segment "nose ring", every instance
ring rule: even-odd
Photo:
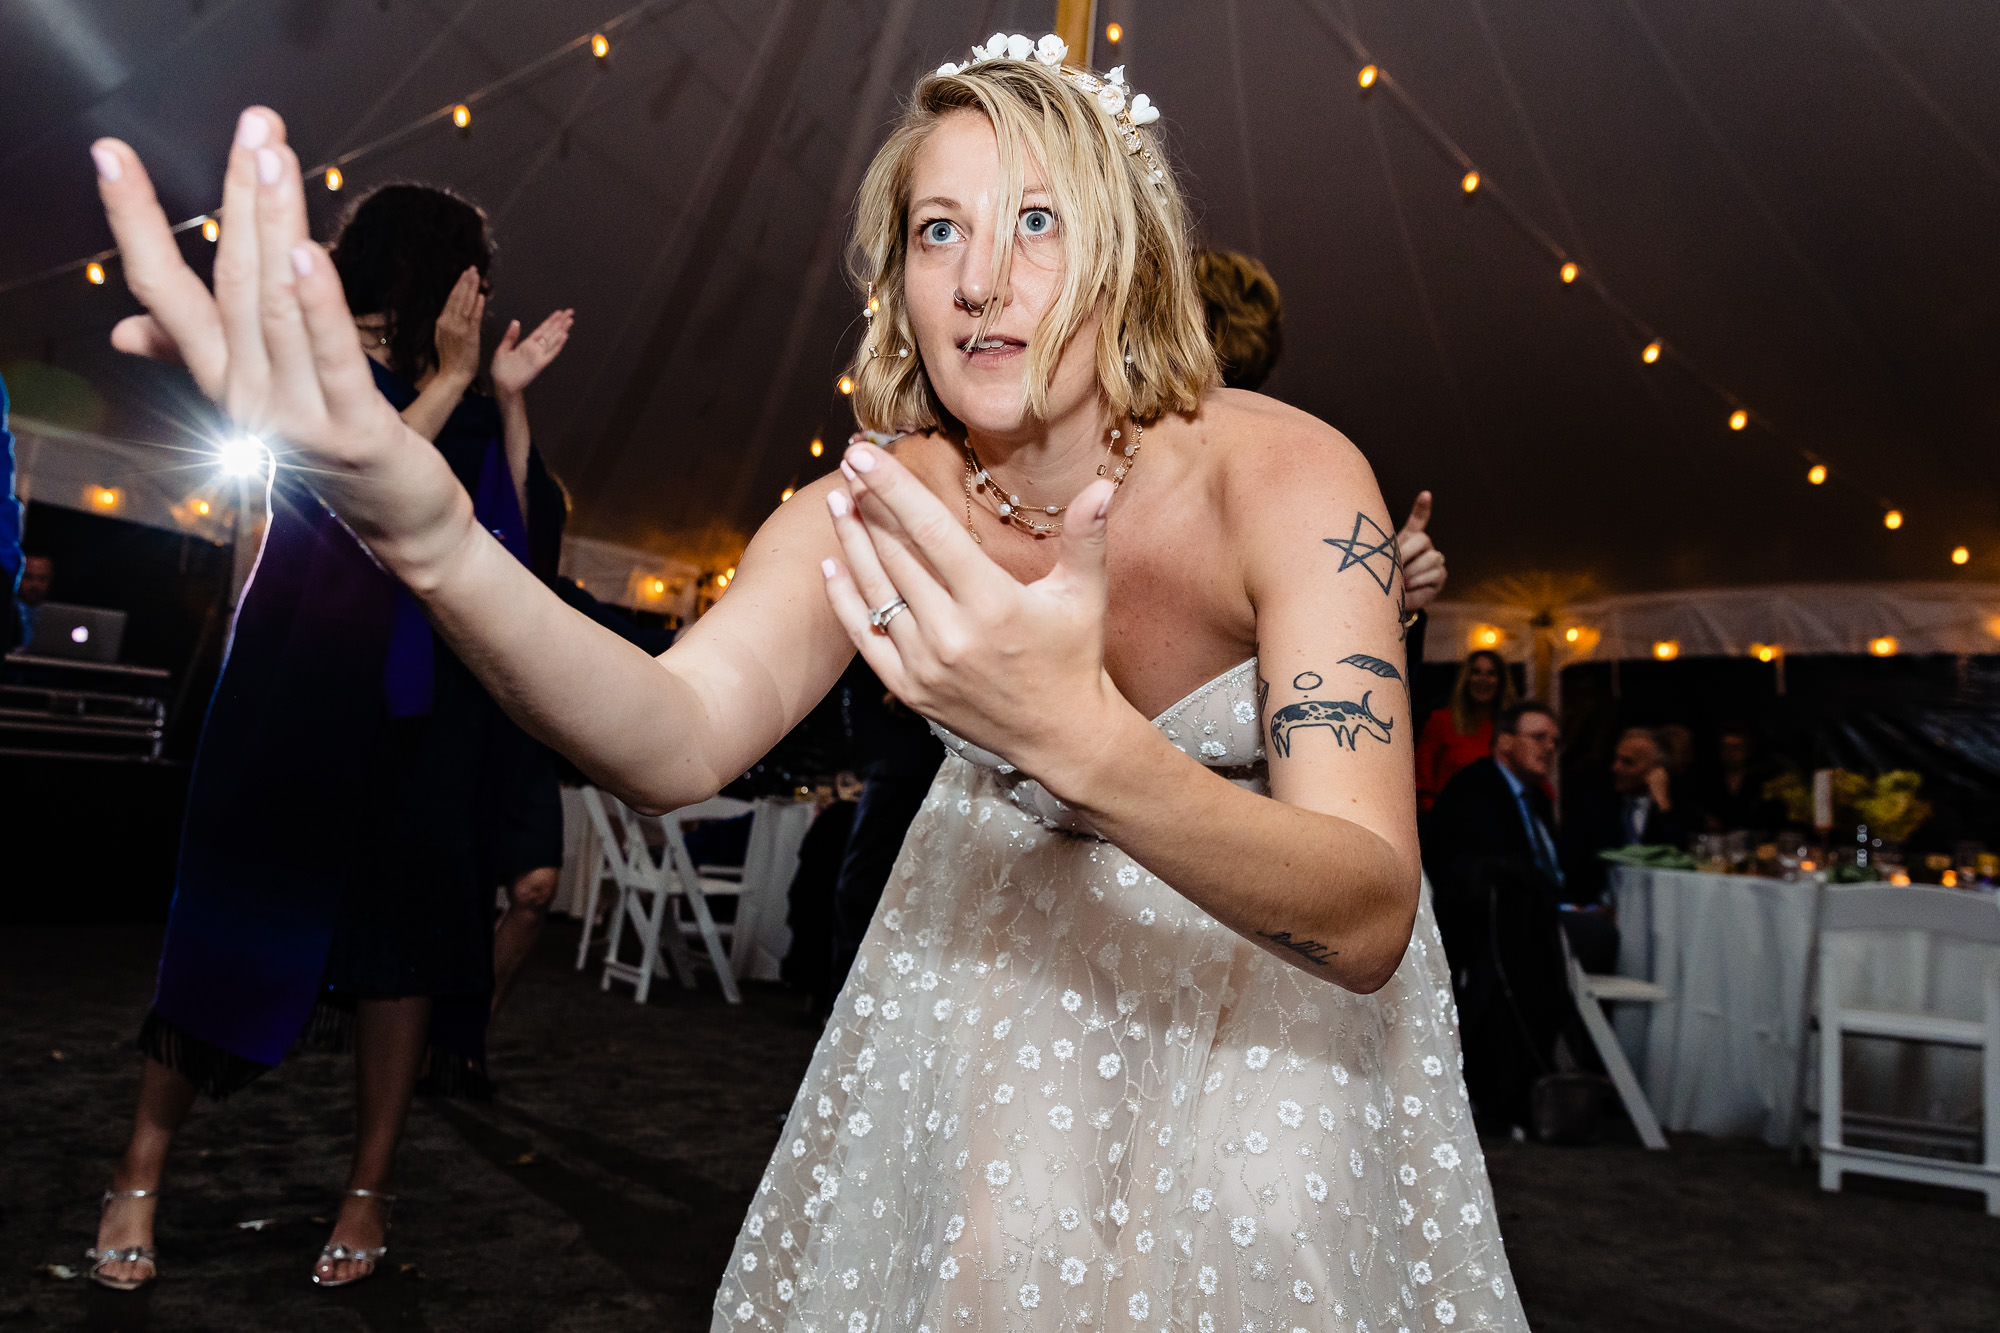
[[[954,289],[954,301],[960,308],[976,316],[982,314],[991,301],[990,297],[985,301],[974,303],[965,298],[962,293]]]

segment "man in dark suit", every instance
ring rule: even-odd
[[[1573,1012],[1558,939],[1565,889],[1546,789],[1560,737],[1557,721],[1546,705],[1527,701],[1503,710],[1495,722],[1493,755],[1466,766],[1446,785],[1429,819],[1422,848],[1460,1010],[1467,1087],[1478,1118],[1492,1130],[1530,1124],[1530,1091],[1537,1076],[1554,1071],[1555,1041]]]
[[[1665,762],[1665,748],[1651,728],[1633,727],[1623,732],[1614,752],[1607,787],[1577,792],[1566,805],[1564,868],[1571,902],[1596,904],[1603,900],[1607,871],[1597,852],[1636,844],[1682,846],[1691,831],[1688,814],[1676,797]]]

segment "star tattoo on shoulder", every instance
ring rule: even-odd
[[[1358,565],[1375,580],[1385,595],[1391,592],[1400,567],[1396,538],[1364,513],[1356,513],[1352,535],[1347,538],[1328,538],[1323,541],[1343,553],[1336,574]]]

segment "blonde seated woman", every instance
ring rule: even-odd
[[[184,267],[132,149],[107,139],[92,150],[133,288],[153,313],[119,327],[117,346],[179,356],[230,414],[318,473],[323,494],[517,719],[630,804],[659,812],[705,798],[767,751],[827,689],[858,648],[893,692],[933,721],[952,749],[915,824],[750,1211],[714,1307],[716,1329],[1356,1329],[1524,1327],[1466,1103],[1444,959],[1420,883],[1392,523],[1362,454],[1327,425],[1257,395],[1220,389],[1193,286],[1184,202],[1148,124],[1158,112],[1120,84],[1065,64],[1060,42],[1004,38],[923,80],[862,186],[855,251],[858,281],[877,306],[854,366],[861,425],[908,432],[890,449],[865,444],[762,526],[724,600],[656,661],[562,605],[476,523],[462,486],[374,389],[334,272],[307,234],[298,165],[275,113],[247,110],[230,157],[214,296]]]

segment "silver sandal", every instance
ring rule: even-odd
[[[93,1262],[88,1275],[94,1283],[111,1290],[125,1292],[135,1291],[155,1281],[159,1275],[155,1249],[150,1246],[132,1246],[100,1252],[94,1247],[85,1251],[85,1258]],[[103,1272],[105,1266],[114,1263],[145,1263],[152,1269],[144,1278],[130,1279],[111,1278]],[[105,1190],[100,1204],[100,1220],[112,1201],[121,1198],[142,1198],[156,1196],[157,1190],[143,1189]]]
[[[388,1247],[386,1243],[376,1247],[357,1248],[330,1242],[323,1247],[312,1274],[312,1283],[323,1288],[337,1288],[352,1284],[373,1276]],[[322,1277],[318,1270],[320,1266],[345,1261],[367,1262],[368,1269],[355,1277],[337,1280]],[[358,1188],[345,1191],[346,1196],[382,1200],[386,1208],[395,1202],[397,1196],[383,1192]],[[387,1225],[385,1217],[384,1229],[386,1233]]]

